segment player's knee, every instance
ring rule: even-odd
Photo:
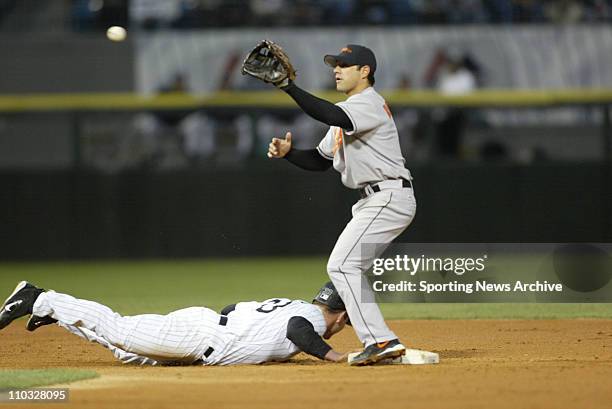
[[[331,260],[329,260],[326,267],[328,275],[331,275],[329,276],[340,274],[341,268],[341,263]]]
[[[352,263],[348,262],[340,263],[335,263],[331,262],[327,264],[327,269],[328,275],[332,278],[335,276],[341,276],[349,274],[361,274],[362,272],[359,263]]]

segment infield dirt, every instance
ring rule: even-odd
[[[346,365],[320,362],[301,353],[288,363],[227,367],[142,367],[126,366],[115,360],[109,351],[84,341],[55,326],[44,327],[33,333],[26,332],[22,320],[0,332],[1,367],[14,369],[67,367],[90,368],[101,374],[99,378],[70,384],[70,401],[66,404],[51,404],[53,408],[266,408],[352,408],[472,408],[612,408],[612,320],[585,320],[446,320],[390,321],[391,326],[409,347],[434,351],[440,354],[441,364],[422,366],[401,365],[353,368]],[[359,344],[350,328],[331,341],[338,350],[359,349]],[[41,408],[41,404],[17,404],[18,408]]]

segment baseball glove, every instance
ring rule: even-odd
[[[258,79],[276,86],[282,88],[289,85],[290,81],[294,81],[296,77],[296,72],[284,50],[280,46],[269,40],[262,40],[246,57],[242,66],[242,75],[248,74]]]

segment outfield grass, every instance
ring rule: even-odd
[[[101,302],[123,314],[132,314],[148,312],[163,313],[188,306],[203,305],[218,310],[228,304],[240,301],[282,297],[310,300],[322,284],[328,280],[325,270],[326,258],[312,257],[308,258],[259,258],[215,260],[178,260],[98,262],[0,263],[0,294],[1,300],[10,293],[18,281],[25,279],[43,287],[69,293],[80,298],[90,299]],[[422,318],[443,319],[474,318],[612,318],[612,304],[398,304],[381,305],[386,317],[390,319],[418,319]]]
[[[15,370],[0,370],[0,389],[17,389],[68,383],[80,380],[94,378],[99,376],[96,372],[89,370],[65,369],[54,368],[56,369],[37,369]]]

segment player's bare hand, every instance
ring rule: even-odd
[[[291,136],[292,138],[291,132],[286,132],[285,139],[273,138],[269,145],[269,149],[267,155],[270,158],[283,158],[291,149],[292,142],[291,141]]]
[[[343,353],[337,352],[333,350],[331,350],[325,355],[325,359],[334,362],[347,362],[348,360],[348,356],[350,352]]]

